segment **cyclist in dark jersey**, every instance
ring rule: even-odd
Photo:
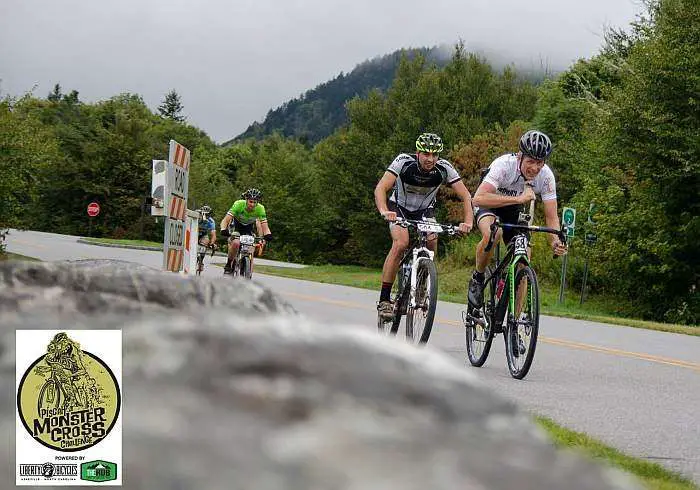
[[[459,226],[462,233],[469,233],[473,225],[473,213],[470,194],[458,173],[448,161],[439,157],[439,153],[443,150],[443,143],[438,135],[431,133],[422,133],[416,141],[416,154],[399,154],[387,169],[374,190],[375,201],[378,211],[389,222],[395,221],[397,216],[407,219],[419,220],[424,218],[434,220],[436,197],[440,186],[444,184],[450,185],[464,203],[464,221]],[[392,239],[392,246],[385,260],[382,273],[382,283],[379,303],[377,307],[381,317],[389,321],[393,316],[393,306],[390,299],[391,290],[402,255],[409,244],[409,231],[391,222],[389,226]],[[437,251],[437,235],[431,235],[428,243],[431,250]],[[385,194],[394,189],[388,201]]]

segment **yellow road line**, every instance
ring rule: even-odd
[[[573,341],[548,337],[540,336],[539,340],[544,343],[577,349],[624,357],[639,359],[662,364],[685,368],[697,371],[700,371],[700,364],[686,361],[648,354],[628,351],[612,348],[604,347]],[[367,304],[339,300],[335,300],[313,295],[308,295],[286,291],[283,294],[300,299],[310,301],[326,303],[349,308],[354,308],[364,310],[368,309]],[[459,327],[463,327],[462,323],[457,321],[441,318],[436,318],[435,321],[439,323],[451,325]]]

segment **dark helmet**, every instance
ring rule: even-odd
[[[529,130],[522,135],[519,142],[519,148],[522,153],[537,160],[544,160],[549,157],[553,149],[552,144],[548,136],[541,132],[536,130]]]
[[[437,135],[433,133],[423,133],[416,139],[416,149],[421,152],[434,153],[440,153],[443,149],[443,143],[441,138]]]
[[[262,197],[262,192],[259,190],[255,188],[251,188],[247,190],[240,196],[245,199],[249,199],[257,201],[261,201]]]

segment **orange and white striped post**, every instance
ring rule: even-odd
[[[165,197],[165,228],[163,252],[163,268],[168,271],[179,272],[183,270],[186,234],[187,205],[190,156],[190,151],[174,140],[170,140],[169,156],[166,167],[166,184],[164,193]]]

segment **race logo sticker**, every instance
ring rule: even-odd
[[[121,465],[121,337],[120,330],[78,330],[72,331],[18,330],[17,335],[17,485],[68,485],[121,484],[121,479],[110,478],[109,482],[103,479],[85,478],[77,470],[79,462],[93,460],[115,461],[114,465]],[[55,472],[37,470],[41,466],[45,468],[61,468],[69,466],[75,470]],[[35,463],[44,460],[53,461],[40,465]],[[45,477],[56,474],[62,478]]]

